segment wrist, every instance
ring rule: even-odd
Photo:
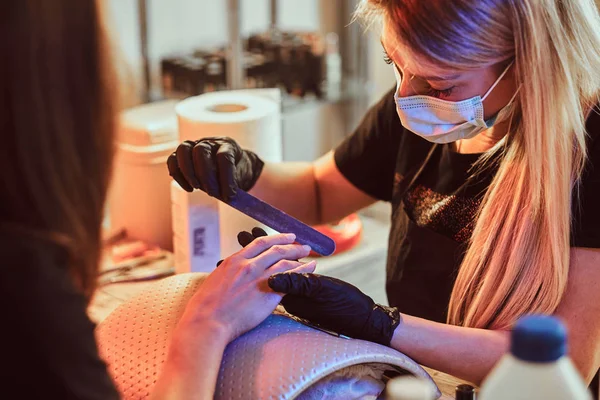
[[[397,308],[384,306],[377,304],[375,304],[369,320],[370,333],[369,331],[370,340],[386,346],[390,346],[394,333],[401,322],[402,318]]]
[[[153,393],[153,399],[172,399],[187,398],[202,399],[213,398],[215,386],[219,369],[217,367],[222,361],[223,354],[228,343],[224,334],[225,330],[221,324],[208,320],[201,324],[193,323],[188,323],[184,320],[179,323],[172,334],[167,357]]]
[[[249,178],[242,188],[240,185],[240,188],[246,191],[250,191],[254,187],[260,176],[263,170],[265,164],[258,156],[258,155],[251,151],[245,150],[246,156],[251,167],[249,172],[250,174]]]
[[[227,326],[213,319],[205,318],[207,319],[196,319],[190,322],[182,319],[173,332],[168,356],[185,363],[186,358],[195,359],[196,354],[204,352],[207,343],[211,343],[211,347],[224,349],[230,341],[231,333]]]
[[[410,315],[404,314],[401,316],[402,322],[394,331],[392,339],[391,346],[397,350],[403,352],[410,352],[411,348],[414,347],[415,336],[414,325],[415,317]]]

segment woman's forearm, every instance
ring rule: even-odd
[[[191,327],[176,330],[173,336],[168,355],[161,374],[152,393],[152,399],[177,400],[184,399],[188,400],[199,399],[213,399],[220,365],[227,341],[221,327],[204,324],[197,328]]]
[[[289,162],[279,163],[266,163],[262,173],[256,184],[250,192],[254,195],[308,224],[323,224],[336,222],[349,215],[374,203],[376,199],[363,192],[352,183],[339,171],[332,151],[312,163]]]
[[[283,211],[308,224],[316,224],[321,222],[319,213],[317,183],[315,179],[313,163],[305,162],[286,162],[282,163],[266,163],[259,179],[250,192],[257,197]]]
[[[498,331],[459,327],[430,321],[415,317],[403,315],[403,321],[395,330],[391,343],[392,347],[412,358],[419,363],[423,365],[473,383],[479,385],[483,379],[503,354],[507,351],[509,343],[509,333],[504,331]]]

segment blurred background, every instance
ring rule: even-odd
[[[122,71],[129,93],[127,106],[168,98],[182,98],[213,90],[261,87],[280,87],[283,92],[283,161],[312,160],[326,152],[352,131],[367,108],[395,83],[392,71],[383,61],[377,32],[365,33],[359,23],[350,23],[357,0],[168,0],[105,0],[108,28],[123,60]]]
[[[133,272],[152,277],[175,272],[211,271],[217,261],[238,250],[237,232],[250,229],[257,224],[199,191],[189,194],[173,184],[167,172],[166,159],[183,140],[211,136],[230,136],[269,162],[313,161],[336,146],[353,131],[368,108],[395,84],[393,71],[384,61],[377,31],[368,32],[351,17],[359,0],[104,0],[107,28],[118,54],[121,91],[125,92],[124,108],[119,119],[116,159],[105,224],[107,242],[125,241],[111,248],[105,268],[120,275],[105,279],[107,284],[140,279]],[[385,303],[384,283],[390,208],[388,203],[380,203],[329,226],[315,227],[336,241],[338,252],[319,261],[318,272],[338,277],[358,286],[380,303]],[[228,92],[227,110],[201,109],[203,100],[210,101],[212,93],[249,88],[254,100],[241,106],[240,92]],[[265,97],[277,105],[278,111],[247,119],[243,125],[234,121],[247,114],[235,112],[246,108],[260,110]],[[181,100],[191,97],[191,113],[183,112]]]

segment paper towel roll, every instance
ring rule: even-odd
[[[176,107],[181,141],[190,140],[196,140],[206,137],[215,137],[228,136],[237,141],[241,147],[256,152],[264,161],[279,162],[282,158],[282,144],[280,114],[280,106],[275,102],[261,95],[252,95],[245,91],[233,91],[215,92],[189,98],[179,103]]]
[[[206,137],[219,137],[226,136],[232,138],[243,148],[255,152],[262,160],[270,162],[280,162],[282,158],[282,141],[280,103],[272,99],[278,97],[279,91],[259,89],[254,91],[248,90],[215,92],[189,98],[179,103],[176,107],[180,136],[181,140],[196,140]],[[219,202],[217,206],[218,211],[221,258],[227,257],[240,249],[237,239],[237,234],[242,230],[249,230],[255,226],[260,226],[269,233],[275,232],[223,203]]]

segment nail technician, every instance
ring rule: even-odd
[[[384,57],[396,76],[397,86],[368,112],[354,133],[330,153],[312,163],[263,163],[258,156],[224,137],[183,142],[168,161],[170,173],[185,190],[199,189],[226,201],[240,187],[309,224],[333,222],[379,200],[390,202],[393,211],[387,267],[387,295],[392,308],[379,306],[355,288],[340,281],[314,275],[281,275],[271,278],[271,288],[287,294],[283,303],[290,311],[334,330],[393,346],[423,364],[473,382],[480,382],[507,347],[507,331],[519,316],[533,312],[554,314],[566,321],[570,334],[570,354],[588,383],[600,366],[600,110],[600,19],[594,0],[463,0],[449,1],[363,0],[357,11],[358,17],[380,28]]]

